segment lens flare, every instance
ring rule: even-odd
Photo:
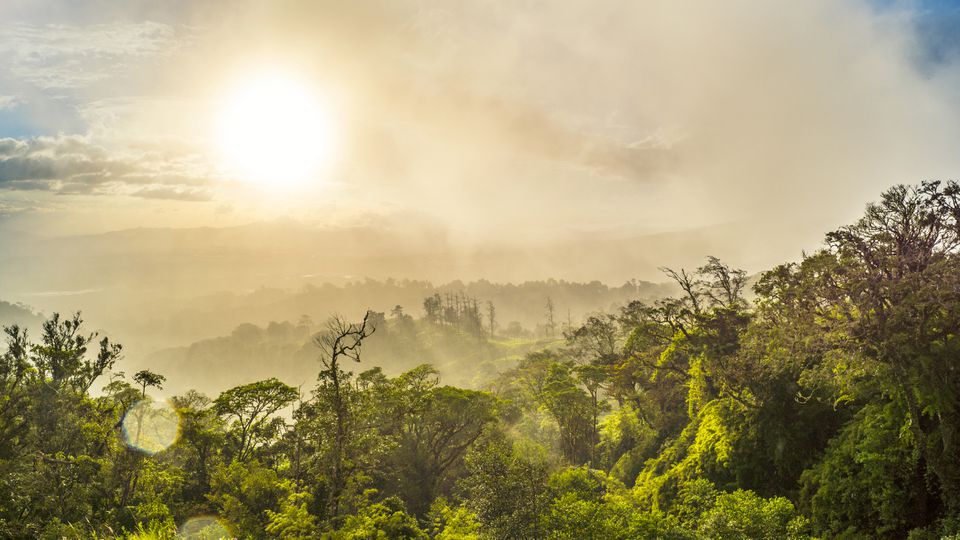
[[[215,516],[199,516],[188,519],[179,529],[178,536],[187,540],[229,540],[234,538],[220,522]]]
[[[135,403],[126,413],[123,420],[123,433],[126,444],[148,454],[155,454],[167,448],[175,443],[179,434],[180,418],[173,406],[165,401],[158,402],[148,398]]]

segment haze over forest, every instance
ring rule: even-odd
[[[37,2],[14,0],[0,6],[0,182],[0,298],[44,312],[84,310],[89,323],[121,333],[133,358],[165,345],[224,335],[243,322],[294,321],[301,315],[421,306],[411,295],[357,302],[247,312],[209,306],[215,295],[249,295],[261,288],[298,292],[306,285],[342,284],[366,279],[514,283],[554,279],[619,287],[631,279],[664,283],[659,267],[695,268],[710,254],[754,274],[816,248],[823,232],[850,221],[876,193],[896,183],[946,177],[957,170],[958,117],[955,12],[940,2],[805,2],[800,5],[694,5],[530,3],[507,10],[481,3],[363,2]],[[243,99],[245,89],[279,80],[295,88],[278,88],[287,101],[315,106],[314,126],[283,125],[284,108],[265,120],[255,111],[237,116],[227,104]],[[590,311],[609,308],[612,299],[599,298],[570,308],[578,320]],[[223,128],[261,132],[228,145]],[[532,327],[538,322],[530,312],[507,316]]]
[[[579,525],[594,538],[952,538],[960,531],[960,386],[955,386],[957,222],[960,133],[960,4],[953,0],[744,1],[731,2],[334,0],[0,0],[0,326],[7,328],[0,378],[0,538],[368,538],[571,538]],[[137,403],[166,403],[175,435],[153,451],[138,447],[144,415]],[[99,349],[78,328],[110,338]],[[195,519],[202,520],[209,536],[190,536]],[[138,417],[135,444],[123,422]]]

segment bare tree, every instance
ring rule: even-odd
[[[324,367],[319,376],[322,384],[327,384],[331,394],[332,405],[335,421],[335,429],[333,445],[333,467],[330,492],[327,503],[331,517],[338,515],[340,498],[345,486],[346,477],[344,471],[345,450],[348,436],[346,428],[350,411],[344,399],[344,379],[349,375],[339,367],[342,360],[360,361],[360,352],[363,341],[375,332],[375,327],[370,323],[371,313],[368,309],[361,323],[349,323],[339,316],[334,316],[327,324],[326,331],[315,339],[315,343],[321,350],[320,359]]]
[[[488,321],[490,333],[490,338],[493,339],[496,333],[496,310],[494,305],[492,301],[487,301],[487,307]]]
[[[556,329],[555,320],[555,307],[551,297],[547,297],[545,306],[546,310],[546,322],[545,329],[547,336],[551,338],[554,337]]]
[[[747,281],[746,271],[739,269],[734,269],[724,264],[716,257],[709,255],[707,264],[699,268],[697,272],[703,279],[703,292],[710,300],[713,305],[728,308],[733,308],[745,303],[742,294]]]
[[[699,284],[695,274],[689,274],[686,270],[681,268],[679,272],[667,267],[661,267],[660,270],[677,283],[685,295],[690,304],[690,308],[693,314],[698,315],[701,313],[701,297],[702,293],[699,288]]]

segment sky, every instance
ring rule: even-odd
[[[756,272],[815,247],[825,232],[849,222],[891,185],[957,177],[960,170],[960,7],[949,1],[600,1],[594,2],[397,0],[360,2],[217,0],[126,1],[6,0],[0,5],[0,235],[63,236],[142,228],[225,227],[289,220],[312,227],[366,226],[440,233],[448,245],[488,250],[560,246],[569,237],[625,239],[688,231],[717,239],[716,254]],[[597,257],[596,276],[609,276],[604,260]]]

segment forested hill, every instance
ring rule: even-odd
[[[248,289],[231,288],[231,281],[226,279],[215,288],[199,294],[186,294],[175,287],[171,292],[161,289],[95,287],[78,291],[49,291],[26,297],[24,301],[42,312],[72,313],[80,308],[92,327],[108,330],[127,345],[127,358],[137,362],[153,352],[229,335],[240,326],[250,324],[266,328],[272,323],[300,324],[304,319],[320,325],[331,313],[362,314],[367,309],[389,313],[398,305],[408,314],[418,318],[424,315],[423,303],[426,298],[439,294],[444,301],[466,298],[476,302],[484,313],[493,304],[498,325],[505,330],[513,323],[534,332],[545,323],[547,300],[553,302],[555,323],[577,322],[590,313],[614,309],[636,299],[652,300],[673,294],[677,290],[673,284],[631,280],[616,286],[597,281],[579,282],[551,279],[515,283],[497,283],[485,280],[433,283],[421,280],[393,279],[380,280],[354,278],[332,282],[317,276],[294,287],[279,285],[262,279],[259,286]],[[11,284],[3,282],[7,291]]]
[[[659,539],[960,538],[960,185],[935,182],[891,188],[857,222],[827,234],[823,249],[762,273],[747,300],[747,274],[711,257],[700,268],[669,271],[681,294],[666,299],[632,302],[608,313],[598,313],[490,373],[480,370],[475,388],[452,386],[428,363],[387,372],[368,362],[379,332],[398,332],[409,323],[417,334],[468,336],[473,331],[479,348],[497,345],[498,333],[485,337],[475,316],[448,318],[430,301],[422,321],[371,310],[360,320],[335,318],[302,332],[316,347],[315,378],[299,389],[271,377],[226,389],[215,397],[187,391],[167,402],[152,400],[175,375],[158,366],[132,374],[113,371],[123,351],[111,341],[87,334],[79,317],[51,316],[34,343],[17,327],[7,328],[7,350],[0,361],[0,538],[509,539]]]
[[[488,321],[479,321],[471,327],[414,317],[400,311],[393,314],[378,313],[377,331],[364,344],[363,367],[379,367],[386,373],[396,375],[424,363],[432,364],[446,383],[472,388],[482,387],[499,373],[515,365],[526,353],[557,343],[565,326],[560,325],[550,334],[528,330],[518,325],[498,328],[495,336],[490,335]],[[270,323],[263,327],[250,324],[240,325],[228,335],[196,342],[188,346],[164,349],[150,355],[138,363],[167,374],[167,389],[197,389],[214,394],[233,386],[275,376],[292,386],[311,385],[316,381],[320,352],[314,340],[324,329],[324,325],[305,319],[297,322]]]
[[[435,284],[425,281],[356,279],[340,284],[326,283],[310,284],[294,289],[263,287],[245,292],[221,292],[202,295],[185,301],[176,306],[158,307],[147,316],[122,323],[129,335],[152,343],[159,340],[176,340],[179,345],[226,334],[245,323],[266,326],[272,322],[288,321],[299,324],[303,315],[319,324],[331,313],[363,313],[365,309],[390,313],[398,304],[406,314],[417,317],[424,316],[424,300],[438,294],[443,301],[467,298],[477,302],[481,311],[487,312],[489,302],[494,305],[499,326],[505,330],[513,321],[530,331],[545,323],[547,299],[553,303],[555,322],[579,321],[591,312],[608,310],[637,299],[652,300],[674,294],[676,288],[671,284],[632,280],[616,287],[595,281],[585,283],[551,279],[518,283],[495,283],[484,280]],[[110,320],[104,316],[97,320]]]

